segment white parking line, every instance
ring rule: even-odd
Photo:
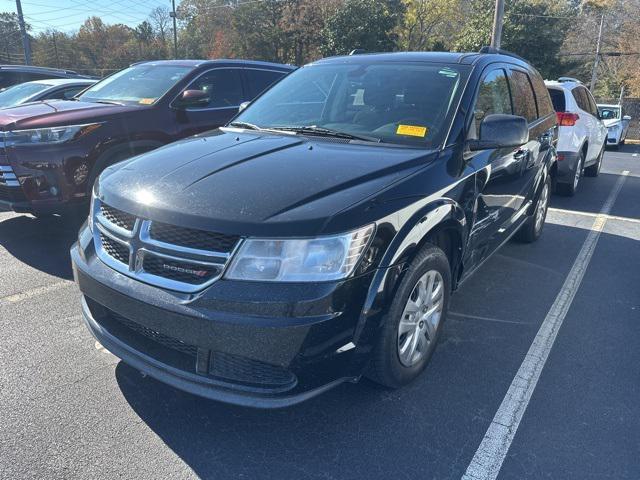
[[[74,282],[70,281],[62,281],[39,287],[18,293],[10,295],[4,297],[0,297],[0,307],[6,305],[13,304],[31,298],[35,296],[44,294],[69,286],[74,285]]]
[[[626,222],[636,223],[640,223],[640,219],[633,218],[629,217],[616,216],[612,215],[605,215],[601,213],[595,214],[597,213],[579,211],[562,209],[556,208],[549,208],[549,211],[556,213],[582,216],[593,217],[604,216],[608,220],[616,220]]]
[[[599,214],[595,219],[592,227],[564,283],[539,330],[472,460],[463,476],[463,480],[495,479],[498,475],[546,362],[559,330],[579,288],[609,214],[629,172],[625,170],[614,186]]]

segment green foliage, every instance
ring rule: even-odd
[[[395,43],[397,36],[394,30],[399,20],[400,2],[387,2],[372,0],[346,0],[344,4],[340,7],[327,19],[325,28],[322,33],[323,41],[321,48],[322,53],[326,55],[346,54],[353,49],[362,49],[373,52],[395,51]]]
[[[566,2],[555,0],[513,0],[505,3],[505,17],[501,47],[527,59],[539,69],[542,75],[549,79],[563,74],[564,66],[559,56],[569,28],[571,15],[576,14]],[[462,29],[452,48],[458,51],[478,51],[482,46],[490,44],[493,21],[493,0],[471,0],[468,7],[470,12],[474,12]]]

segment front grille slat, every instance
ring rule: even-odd
[[[129,247],[122,243],[117,241],[102,233],[100,233],[100,240],[103,251],[112,258],[125,265],[129,265],[129,256],[130,254]]]
[[[152,240],[188,248],[216,252],[227,253],[231,252],[239,240],[239,236],[228,235],[177,226],[153,221],[151,225],[149,233]]]
[[[103,217],[109,222],[114,225],[125,230],[129,231],[133,231],[135,224],[136,217],[135,216],[116,209],[107,205],[102,203],[100,208],[100,212]]]
[[[162,288],[189,293],[194,293],[211,284],[220,277],[230,257],[240,240],[239,236],[229,235],[183,227],[147,220],[105,204],[98,200],[97,211],[94,220],[97,225],[95,230],[96,242],[100,246],[97,250],[104,262],[121,273]]]

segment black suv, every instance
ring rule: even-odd
[[[49,79],[68,78],[97,78],[92,76],[80,75],[74,71],[44,67],[15,65],[0,65],[0,90],[4,89],[10,86],[30,81]]]
[[[264,93],[225,128],[184,140],[107,169],[94,186],[91,215],[71,253],[87,326],[106,348],[137,369],[178,388],[210,398],[249,406],[278,407],[300,402],[345,381],[355,381],[364,374],[389,387],[400,387],[413,379],[426,367],[441,333],[452,291],[513,235],[529,243],[541,236],[555,164],[556,117],[541,76],[528,64],[517,57],[495,52],[476,54],[444,53],[389,53],[330,58],[304,66]]]

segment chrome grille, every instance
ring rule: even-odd
[[[107,205],[96,199],[93,207],[94,215],[94,237],[97,254],[102,261],[117,271],[144,282],[167,289],[187,293],[194,293],[208,286],[220,278],[230,258],[240,242],[239,237],[191,229],[162,223],[157,229],[154,221],[140,218]]]

